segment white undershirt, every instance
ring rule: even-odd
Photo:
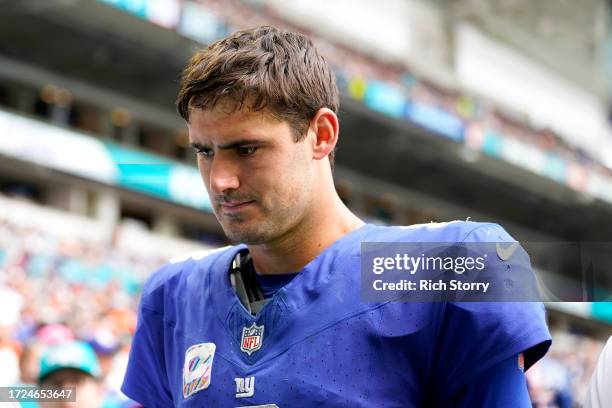
[[[586,403],[585,407],[590,408],[603,408],[612,407],[612,337],[611,337],[602,351],[592,377],[589,390],[586,397]]]

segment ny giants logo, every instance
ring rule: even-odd
[[[236,388],[236,398],[240,398],[251,397],[254,395],[255,388],[255,376],[247,377],[241,378],[242,377],[235,378]]]

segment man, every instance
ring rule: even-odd
[[[530,406],[521,363],[527,368],[544,354],[550,343],[541,303],[505,304],[430,302],[365,302],[360,299],[360,245],[362,241],[409,242],[481,242],[492,236],[507,243],[514,240],[498,225],[459,222],[403,228],[366,225],[351,212],[336,195],[332,175],[334,149],[338,140],[338,90],[331,70],[307,37],[269,27],[263,27],[237,32],[193,55],[183,75],[177,106],[188,127],[191,141],[198,155],[198,165],[217,218],[229,238],[242,244],[168,263],[145,283],[139,310],[139,318],[122,391],[147,407],[190,406],[371,407],[454,406]]]
[[[586,406],[588,408],[603,408],[612,406],[612,388],[610,387],[612,384],[612,336],[603,349],[599,357],[598,362],[591,379],[590,387],[587,393]]]
[[[68,407],[99,408],[103,406],[103,390],[100,380],[101,372],[99,364],[93,349],[86,343],[78,341],[73,341],[68,343],[59,344],[48,348],[43,354],[41,358],[38,382],[41,389],[58,389],[58,391],[72,387],[76,397],[76,402],[64,401],[39,400],[40,407]]]

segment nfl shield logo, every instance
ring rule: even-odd
[[[243,328],[241,344],[241,350],[246,353],[250,356],[254,352],[260,349],[262,345],[263,334],[264,330],[264,325],[258,326],[254,323],[249,327],[245,327]]]
[[[191,346],[186,352],[184,362],[183,379],[183,396],[186,398],[201,390],[208,388],[210,384],[212,365],[216,347],[215,343],[202,343]]]

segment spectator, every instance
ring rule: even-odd
[[[66,407],[99,408],[103,407],[103,391],[101,383],[101,371],[99,363],[93,350],[90,346],[83,342],[76,341],[49,347],[44,353],[41,360],[38,382],[41,388],[58,388],[75,387],[76,402],[40,402],[40,407]]]

